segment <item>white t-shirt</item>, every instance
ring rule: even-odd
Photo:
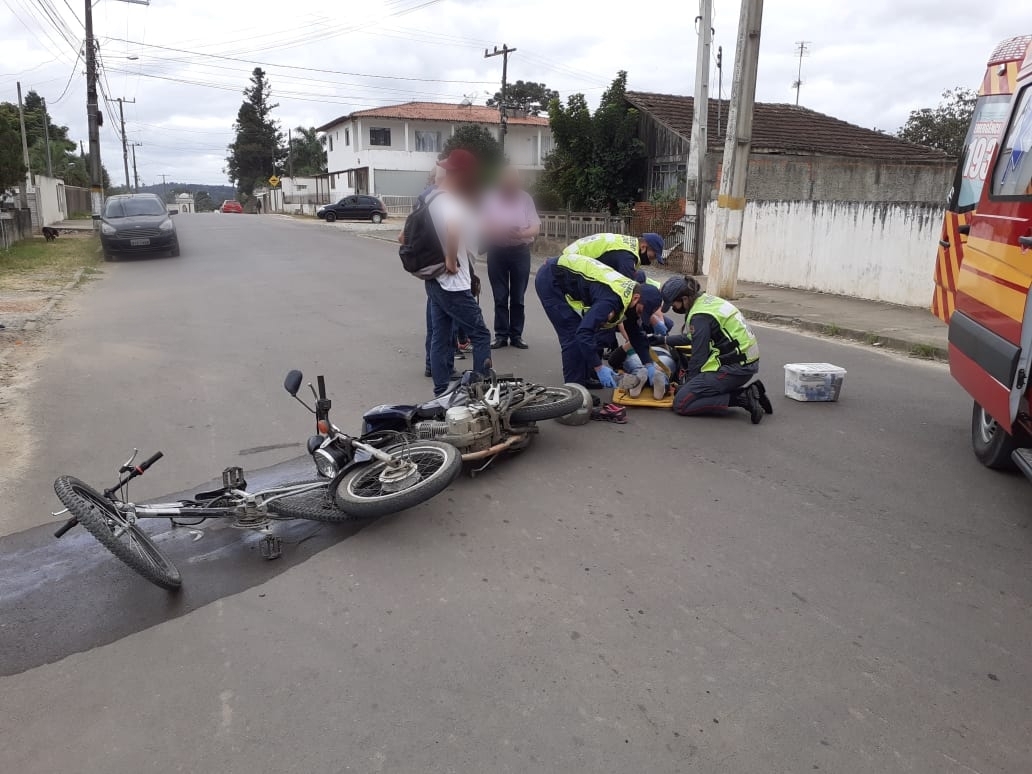
[[[475,211],[461,199],[450,191],[439,190],[433,193],[429,205],[430,214],[443,250],[447,250],[446,243],[447,239],[446,224],[453,223],[458,226],[458,272],[454,274],[444,273],[437,277],[438,282],[444,290],[451,291],[471,290],[471,276],[470,267],[475,258],[479,238]]]

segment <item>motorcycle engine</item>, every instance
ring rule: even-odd
[[[490,445],[493,430],[488,416],[483,412],[467,406],[453,406],[446,411],[444,420],[427,420],[416,423],[417,436],[421,439],[436,440],[448,443],[463,451],[473,451]]]

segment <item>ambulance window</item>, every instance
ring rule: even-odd
[[[992,192],[994,197],[1032,197],[1032,86],[1026,86],[1019,97],[1006,135],[999,153],[993,177],[993,188]]]
[[[950,211],[965,212],[975,208],[979,202],[998,140],[1005,126],[1010,104],[1010,94],[978,96],[965,142],[963,155],[959,163],[949,206]]]

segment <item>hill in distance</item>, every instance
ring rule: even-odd
[[[223,201],[236,198],[236,191],[234,187],[227,185],[212,185],[188,183],[182,183],[169,181],[164,187],[161,183],[139,187],[140,192],[153,193],[161,196],[164,191],[177,194],[187,192],[196,195],[200,192],[206,192],[216,205],[220,205]]]

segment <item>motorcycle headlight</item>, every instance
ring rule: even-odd
[[[113,235],[117,233],[117,230],[112,226],[105,222],[101,222],[101,233],[105,235]]]
[[[161,231],[169,231],[173,230],[174,226],[171,219],[167,219],[158,226]]]
[[[339,471],[339,466],[337,461],[332,454],[324,448],[319,448],[313,454],[313,456],[317,470],[320,476],[327,478],[334,478]]]

